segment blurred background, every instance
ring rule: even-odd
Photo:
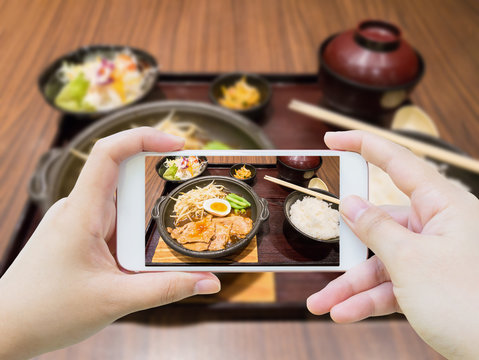
[[[80,47],[98,44],[128,46],[142,50],[158,64],[159,75],[137,102],[174,101],[200,101],[216,107],[210,93],[213,81],[222,74],[236,72],[261,74],[268,84],[271,97],[259,115],[236,112],[245,124],[241,129],[249,138],[237,147],[324,148],[323,133],[332,128],[326,124],[288,110],[287,105],[292,98],[325,106],[379,127],[420,133],[408,135],[478,158],[479,90],[479,1],[423,0],[412,1],[348,0],[336,1],[302,0],[208,1],[204,0],[136,1],[48,1],[0,0],[0,77],[3,81],[0,91],[0,227],[2,231],[0,254],[2,273],[16,256],[51,202],[68,193],[81,166],[75,164],[69,148],[73,144],[85,154],[95,138],[121,129],[109,125],[118,124],[126,109],[113,109],[93,115],[82,116],[58,107],[47,88],[61,63],[56,60],[73,51],[78,59]],[[327,317],[314,317],[306,311],[304,299],[338,274],[310,274],[290,275],[224,275],[225,290],[215,298],[198,300],[137,313],[120,320],[89,339],[70,348],[43,355],[40,359],[88,358],[119,359],[205,358],[324,359],[437,359],[441,358],[418,337],[402,316],[395,315],[348,325],[337,325]],[[332,35],[354,29],[361,34],[360,22],[368,19],[383,20],[396,26],[373,23],[373,33],[385,35],[377,27],[385,26],[398,47],[403,38],[418,57],[405,68],[412,71],[409,79],[378,85],[372,77],[365,83],[394,93],[394,98],[386,110],[364,115],[353,107],[339,108],[336,103],[343,103],[326,80],[318,81],[318,65],[332,65],[319,55],[320,46]],[[474,192],[478,183],[470,174],[456,173],[457,177]],[[168,108],[160,107],[156,120],[182,106],[176,103]],[[388,41],[363,33],[366,43]],[[114,118],[100,130],[96,129],[106,115]],[[397,119],[397,110],[410,105],[404,117]],[[349,69],[338,68],[339,77],[347,78]],[[392,68],[404,65],[404,56],[398,63],[391,60]],[[148,117],[146,124],[157,124]]]

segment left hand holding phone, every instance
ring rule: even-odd
[[[158,272],[128,274],[119,268],[114,257],[116,216],[115,195],[120,162],[141,151],[162,152],[180,150],[183,145],[183,139],[162,133],[152,128],[143,127],[118,133],[97,141],[70,195],[54,204],[47,213],[22,251],[0,281],[0,358],[23,359],[76,343],[95,333],[115,320],[129,313],[174,302],[196,294],[211,294],[220,291],[220,281],[211,273]]]

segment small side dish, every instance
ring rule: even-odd
[[[234,172],[234,177],[241,180],[245,180],[251,177],[252,176],[252,172],[248,169],[247,170],[246,165],[244,165],[239,169],[235,169]]]
[[[201,174],[205,169],[207,165],[207,161],[201,159],[195,156],[184,157],[178,156],[174,158],[168,158],[163,162],[162,166],[166,170],[160,175],[166,180],[174,181],[187,180],[193,178]]]
[[[223,250],[233,245],[245,237],[253,229],[253,221],[251,217],[251,204],[245,199],[229,191],[227,187],[217,184],[213,181],[206,186],[195,188],[179,195],[176,199],[172,198],[175,202],[173,216],[175,228],[167,227],[168,233],[184,248],[198,252]]]
[[[57,76],[64,85],[54,99],[55,105],[67,111],[78,112],[108,111],[133,102],[144,94],[145,79],[154,75],[155,69],[143,63],[128,49],[115,53],[113,57],[108,57],[99,52],[86,57],[82,63],[73,63],[65,61],[57,71]]]
[[[221,86],[223,97],[219,99],[219,103],[223,106],[231,109],[242,110],[248,109],[259,104],[260,102],[260,94],[257,88],[249,84],[248,84],[246,76],[244,76],[233,85],[229,87]]]
[[[249,117],[251,119],[258,120],[263,116],[272,96],[272,88],[268,81],[261,76],[255,74],[241,73],[230,73],[219,76],[211,83],[209,91],[209,97],[212,102],[222,107]]]
[[[256,175],[256,169],[253,165],[241,163],[233,165],[230,169],[229,174],[232,178],[239,180],[252,186],[255,181]]]

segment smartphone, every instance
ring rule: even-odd
[[[344,271],[367,259],[367,248],[354,234],[339,215],[338,206],[340,199],[352,194],[368,199],[368,174],[366,161],[356,153],[322,150],[198,150],[166,153],[140,153],[121,163],[117,193],[117,258],[120,265],[130,271],[188,271],[247,272]],[[308,189],[311,193],[295,190]]]

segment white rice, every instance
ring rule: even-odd
[[[293,224],[300,230],[306,234],[316,239],[326,240],[338,237],[339,235],[339,211],[331,208],[329,203],[313,197],[305,197],[301,200],[297,200],[290,208],[290,218]]]

